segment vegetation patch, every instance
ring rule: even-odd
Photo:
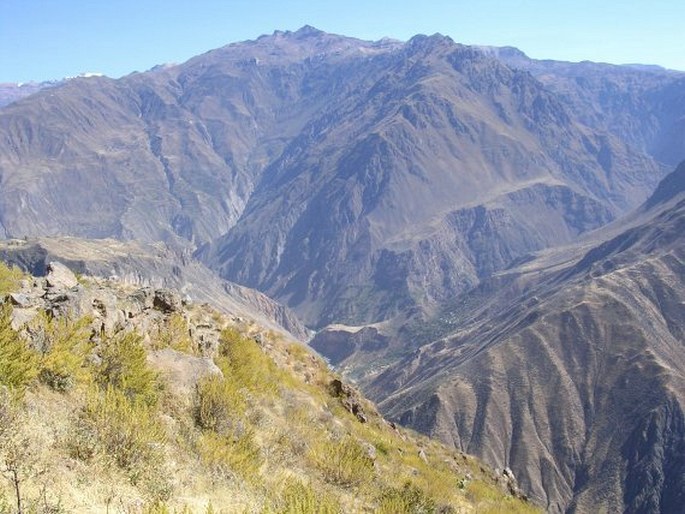
[[[37,376],[39,372],[37,353],[30,348],[25,340],[12,329],[11,322],[12,306],[5,304],[0,307],[0,385],[22,392]]]
[[[316,467],[320,471],[327,482],[344,487],[353,487],[372,480],[374,473],[374,463],[367,450],[352,436],[348,435],[339,440],[329,440],[320,442],[312,447],[310,454],[310,458]]]

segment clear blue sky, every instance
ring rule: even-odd
[[[295,30],[306,23],[329,32],[374,40],[386,36],[405,40],[418,33],[443,33],[462,43],[517,46],[532,57],[568,60],[589,60],[618,63],[639,62],[685,70],[685,0],[577,0],[573,1],[537,0],[348,0],[344,1],[296,0],[0,0],[0,82],[43,80],[75,75],[84,72],[100,72],[117,77],[167,62],[182,62],[195,55],[231,42],[252,39],[275,30]]]

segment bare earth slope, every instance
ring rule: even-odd
[[[365,390],[380,401],[382,410],[406,424],[439,437],[494,464],[510,466],[526,490],[546,501],[551,512],[680,512],[685,498],[685,355],[683,348],[685,333],[685,190],[681,187],[662,198],[663,187],[632,217],[628,228],[621,232],[616,224],[613,235],[587,251],[587,243],[552,252],[510,270],[482,284],[434,320],[431,329],[444,335],[376,378]],[[662,183],[683,185],[685,164]]]

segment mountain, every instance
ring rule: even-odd
[[[368,42],[305,27],[215,49],[179,65],[159,67],[119,79],[84,76],[13,102],[0,110],[0,237],[30,240],[15,256],[28,263],[44,262],[54,251],[76,268],[109,277],[112,270],[136,284],[157,280],[195,295],[250,310],[267,323],[278,323],[302,338],[308,333],[281,307],[244,287],[256,289],[287,306],[311,328],[321,329],[311,344],[354,379],[394,418],[480,455],[495,466],[512,468],[524,488],[552,510],[587,510],[598,503],[610,510],[669,509],[679,501],[679,358],[674,351],[682,303],[677,229],[678,176],[657,184],[683,155],[684,75],[666,70],[530,60],[518,50],[468,47],[440,35]],[[112,253],[101,261],[100,245]]]
[[[492,465],[509,466],[532,497],[546,502],[549,512],[681,512],[685,494],[685,360],[682,355],[685,338],[685,192],[685,162],[663,181],[651,198],[634,213],[574,245],[548,251],[497,274],[457,300],[429,322],[418,322],[413,331],[433,334],[433,340],[370,379],[364,388],[388,416],[479,456]]]
[[[47,81],[43,82],[15,83],[0,83],[0,108],[20,99],[31,95],[43,89],[53,87],[58,85],[63,81]]]
[[[484,50],[512,68],[528,71],[559,97],[577,116],[585,124],[596,129],[608,131],[634,147],[650,154],[660,161],[674,167],[685,158],[685,72],[669,70],[654,66],[620,66],[588,62],[573,63],[560,61],[530,59],[520,50],[510,47],[485,47]]]
[[[527,72],[513,70],[480,50],[457,44],[445,36],[418,36],[406,43],[388,40],[366,42],[305,27],[296,32],[282,32],[211,51],[178,66],[168,66],[114,80],[104,77],[77,78],[4,107],[0,115],[0,235],[7,237],[67,235],[92,238],[142,239],[193,249],[205,263],[231,281],[259,289],[294,309],[311,326],[320,327],[332,322],[365,323],[384,320],[414,308],[431,314],[440,304],[527,252],[570,241],[642,202],[662,176],[663,168],[650,156],[604,131],[588,126],[552,92]]]
[[[647,195],[660,175],[659,168],[647,155],[637,153],[604,132],[596,132],[577,122],[569,109],[527,73],[513,71],[479,51],[453,43],[448,37],[416,37],[399,49],[359,64],[366,82],[332,105],[270,165],[250,198],[238,223],[226,234],[201,249],[198,256],[224,276],[267,292],[295,309],[308,324],[317,327],[338,322],[357,324],[381,321],[415,308],[427,311],[531,250],[570,241],[579,233],[600,226]]]

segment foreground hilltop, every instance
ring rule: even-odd
[[[0,412],[0,458],[3,480],[0,484],[0,505],[4,512],[171,512],[372,512],[534,512],[532,507],[512,495],[520,495],[511,471],[491,472],[474,459],[384,421],[369,402],[341,380],[301,344],[266,331],[255,324],[222,315],[205,304],[190,304],[171,289],[138,288],[107,280],[76,276],[60,263],[51,263],[47,275],[39,279],[0,265]]]

